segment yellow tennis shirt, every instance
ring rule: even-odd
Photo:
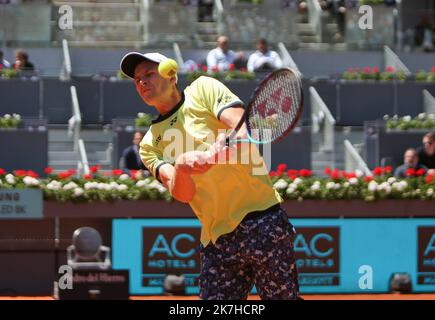
[[[274,190],[263,160],[256,147],[252,145],[249,151],[239,150],[237,157],[238,161],[215,165],[206,173],[199,175],[192,175],[197,191],[189,204],[202,224],[201,242],[205,247],[211,240],[214,244],[219,236],[233,231],[240,223],[247,213],[266,209],[282,201],[278,192]],[[166,163],[174,164],[177,157],[184,152],[196,150],[205,151],[214,143],[218,134],[227,128],[219,119],[222,111],[228,108],[243,105],[242,101],[222,83],[212,78],[203,76],[193,82],[182,94],[183,98],[173,110],[155,120],[140,144],[140,157],[148,169],[157,179],[159,167]],[[249,154],[248,158],[240,156]]]

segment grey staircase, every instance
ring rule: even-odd
[[[79,158],[78,152],[74,151],[73,139],[68,136],[68,130],[63,128],[57,128],[55,129],[49,129],[48,135],[49,145],[48,149],[49,151],[48,160],[49,166],[53,168],[56,172],[69,169],[76,169]],[[99,129],[82,129],[81,133],[81,137],[84,141],[89,163],[90,166],[101,165],[101,170],[106,170],[111,169],[112,139],[112,132]]]

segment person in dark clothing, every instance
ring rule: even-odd
[[[431,132],[424,135],[422,140],[423,146],[418,149],[418,152],[419,164],[426,166],[430,170],[429,174],[435,174],[435,132]]]
[[[15,58],[16,60],[14,64],[13,63],[13,67],[15,70],[32,71],[34,70],[34,66],[29,60],[28,55],[25,51],[21,50],[18,50],[15,54]]]
[[[419,164],[419,160],[418,157],[417,152],[414,148],[410,148],[405,151],[404,158],[404,164],[395,169],[394,176],[397,178],[404,178],[408,177],[408,170],[411,169],[416,173],[417,171],[423,169],[425,174],[428,170],[426,166]]]
[[[147,170],[143,163],[140,157],[139,152],[139,145],[144,135],[142,132],[135,132],[132,140],[133,144],[125,149],[122,154],[120,164],[120,168],[126,171],[133,170]]]

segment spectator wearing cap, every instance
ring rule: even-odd
[[[428,174],[435,174],[435,132],[429,132],[423,136],[422,143],[424,145],[417,150],[418,152],[419,164],[426,166],[429,170]]]
[[[248,60],[247,68],[249,72],[253,72],[263,70],[272,70],[280,68],[283,64],[281,59],[277,52],[268,49],[268,44],[265,38],[261,38],[256,42],[257,51],[251,54]]]
[[[405,151],[404,156],[404,164],[395,169],[394,176],[397,178],[406,178],[410,169],[413,169],[414,172],[417,172],[419,170],[424,170],[424,173],[426,173],[428,169],[426,166],[419,164],[419,160],[417,152],[414,148],[410,148]]]
[[[4,59],[4,55],[3,51],[0,50],[0,72],[3,69],[7,69],[11,67],[10,63],[6,60]]]

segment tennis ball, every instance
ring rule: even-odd
[[[168,59],[159,63],[158,70],[159,74],[164,78],[170,78],[176,75],[178,69],[178,65],[176,61],[172,59]]]

